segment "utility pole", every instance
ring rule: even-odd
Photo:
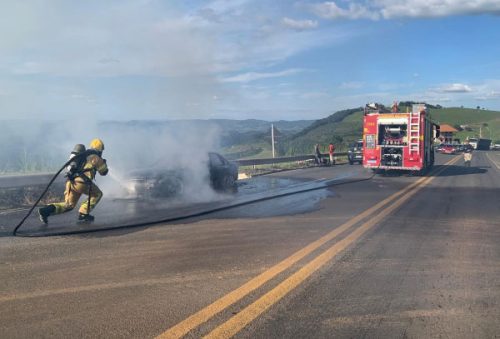
[[[275,148],[274,131],[274,126],[275,125],[271,124],[271,137],[272,141],[271,139],[272,147],[272,158],[275,158]]]

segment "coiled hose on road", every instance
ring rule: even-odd
[[[39,203],[47,192],[57,177],[69,164],[74,158],[67,161],[56,174],[52,178],[43,192],[25,216],[14,229],[13,234],[15,236],[28,237],[42,237],[66,235],[89,233],[137,227],[141,227],[155,224],[171,222],[202,216],[217,212],[273,199],[303,193],[335,186],[336,186],[372,180],[378,171],[373,171],[372,175],[366,178],[362,178],[353,180],[328,183],[323,186],[313,187],[291,192],[282,193],[257,199],[215,208],[187,215],[156,220],[151,222],[112,226],[92,229],[86,229],[71,231],[53,232],[45,234],[38,234],[34,235],[26,234],[18,234],[17,232]]]

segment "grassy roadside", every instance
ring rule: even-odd
[[[17,208],[22,208],[31,207],[36,201],[42,193],[45,188],[45,184],[43,185],[34,185],[10,188],[0,188],[0,211],[3,210]],[[45,204],[54,202],[63,201],[64,184],[60,183],[54,183],[40,203]]]

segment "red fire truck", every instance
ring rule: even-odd
[[[393,104],[392,110],[388,110],[381,104],[367,104],[364,111],[364,132],[363,164],[365,168],[389,170],[405,170],[415,172],[423,172],[434,165],[434,138],[439,137],[439,126],[432,121],[424,104],[414,104],[411,112],[399,112],[397,103]]]

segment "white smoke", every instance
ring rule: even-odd
[[[208,152],[217,150],[219,132],[217,126],[207,122],[203,124],[186,122],[178,122],[168,123],[143,121],[116,124],[106,123],[100,127],[100,136],[105,143],[104,155],[110,168],[110,174],[109,178],[98,179],[103,182],[103,189],[107,191],[109,196],[117,197],[133,193],[134,186],[130,181],[130,172],[151,169],[160,172],[176,171],[182,173],[183,179],[183,185],[182,196],[178,197],[189,201],[209,200],[216,195],[210,186],[208,160]]]
[[[184,175],[182,195],[175,198],[187,201],[205,201],[213,199],[218,195],[211,188],[209,177],[208,152],[218,150],[220,132],[216,124],[205,121],[141,121],[119,122],[98,122],[83,119],[79,121],[4,121],[4,133],[0,138],[1,146],[1,162],[9,168],[3,172],[15,173],[20,172],[32,173],[41,172],[54,172],[66,162],[75,144],[83,144],[87,147],[93,138],[101,138],[106,146],[103,155],[110,169],[109,175],[104,177],[97,175],[96,182],[107,198],[122,198],[133,197],[133,183],[129,180],[132,171],[153,169],[160,172],[178,171]]]

